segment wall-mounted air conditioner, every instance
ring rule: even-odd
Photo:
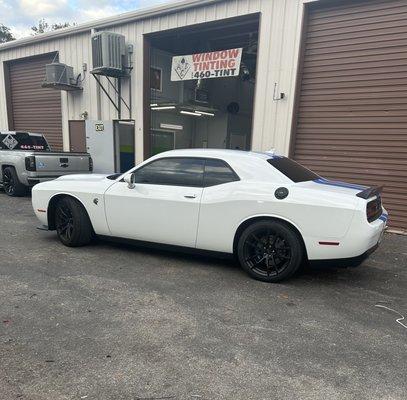
[[[46,73],[45,78],[42,84],[42,87],[51,88],[59,90],[64,90],[68,91],[75,90],[79,90],[83,89],[79,86],[79,82],[78,78],[74,77],[73,67],[67,65],[62,63],[55,62],[50,64],[46,64]]]
[[[125,41],[125,37],[120,34],[103,31],[102,32],[98,32],[92,35],[91,39],[92,43],[92,50],[93,68],[91,72],[92,74],[105,75],[105,76],[118,77],[123,76],[127,74],[127,62]]]

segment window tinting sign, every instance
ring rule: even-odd
[[[2,142],[8,149],[12,150],[17,146],[18,142],[12,135],[8,134],[3,140]]]
[[[179,81],[231,77],[239,76],[242,53],[242,48],[236,48],[234,49],[229,49],[212,52],[192,54],[190,55],[174,56],[172,60],[171,77],[171,81]]]

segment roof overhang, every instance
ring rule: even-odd
[[[65,28],[58,30],[24,38],[8,42],[0,45],[0,52],[7,49],[28,45],[39,42],[60,38],[66,36],[78,34],[89,31],[93,29],[101,29],[106,27],[119,25],[140,20],[161,16],[167,14],[173,13],[195,7],[200,7],[214,3],[217,3],[226,0],[181,0],[175,2],[159,6],[151,7],[119,14],[114,16],[77,25],[72,27]]]

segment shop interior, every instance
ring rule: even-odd
[[[150,118],[149,147],[150,155],[173,149],[190,148],[201,148],[250,149],[251,141],[256,72],[259,20],[258,14],[241,18],[233,18],[214,23],[199,25],[193,29],[182,29],[158,34],[150,38]],[[195,79],[180,81],[171,81],[171,72],[172,58],[176,56],[235,49],[243,47],[239,75],[205,79]]]

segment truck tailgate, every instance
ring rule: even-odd
[[[66,174],[90,172],[90,155],[86,153],[73,153],[39,152],[35,152],[35,157],[37,173],[42,174],[62,175]]]

